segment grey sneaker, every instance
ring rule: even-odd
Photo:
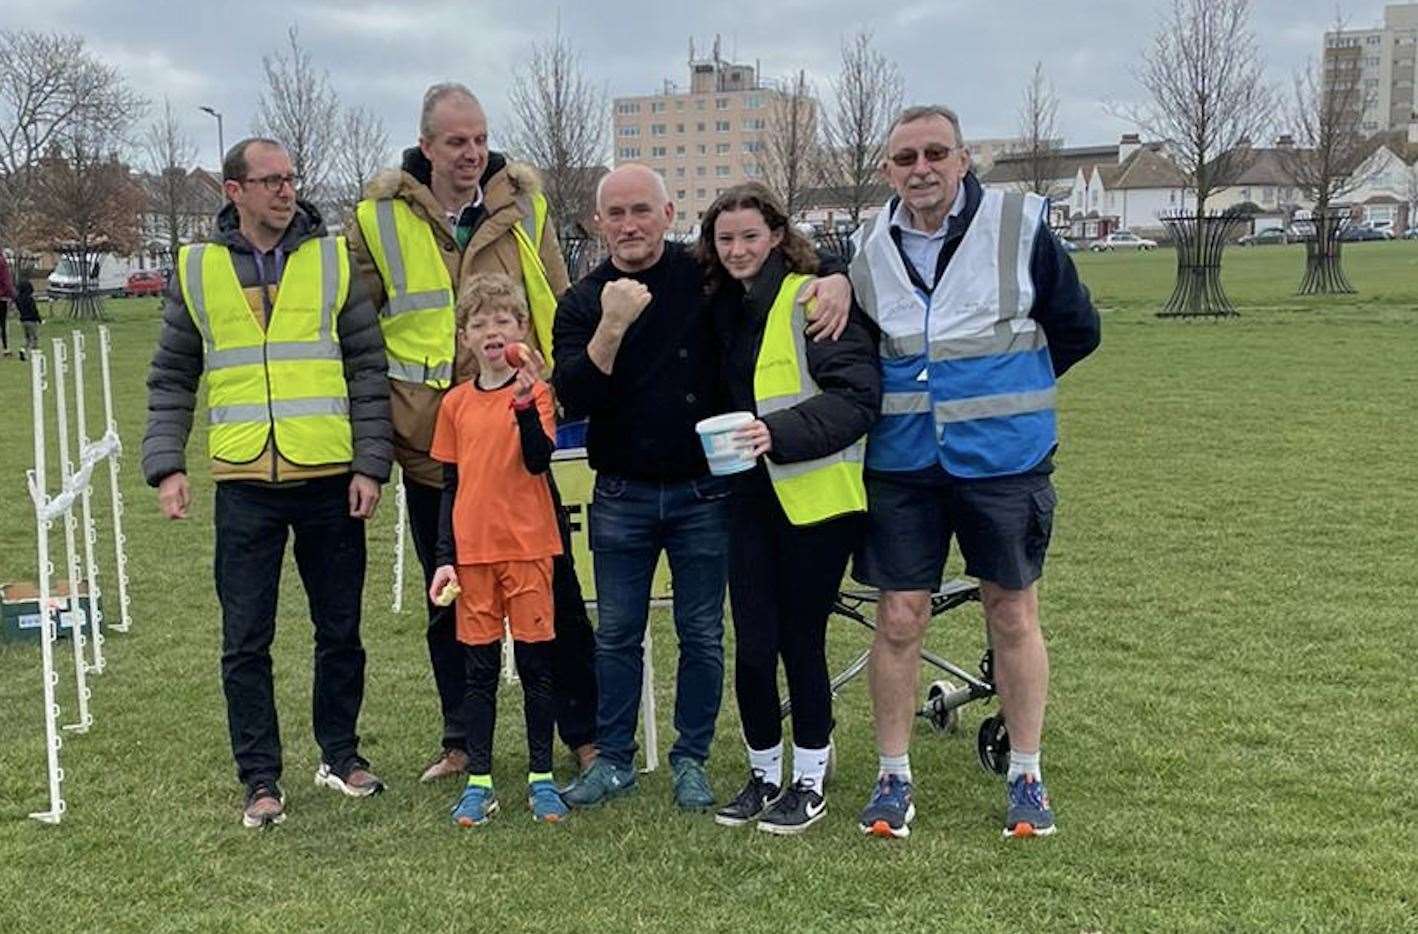
[[[638,787],[634,768],[622,768],[602,758],[598,758],[561,793],[565,803],[574,808],[585,808],[597,806],[613,798],[635,791]]]
[[[342,771],[338,771],[330,765],[322,762],[315,776],[316,787],[326,787],[356,798],[370,797],[383,791],[385,786],[381,779],[368,770],[368,763],[357,757],[345,765]]]
[[[272,781],[257,781],[248,789],[245,797],[242,820],[243,826],[249,829],[259,829],[283,823],[285,816],[285,796],[279,785]]]
[[[703,764],[694,759],[685,758],[672,761],[673,783],[675,801],[677,806],[684,810],[703,811],[713,807],[714,797]]]

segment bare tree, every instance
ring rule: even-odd
[[[1057,120],[1058,99],[1052,84],[1044,73],[1042,61],[1037,61],[1020,105],[1018,130],[1025,177],[1018,182],[1021,190],[1048,197],[1059,170],[1059,144]]]
[[[766,184],[781,198],[790,220],[806,208],[806,193],[812,182],[816,146],[817,100],[812,84],[806,79],[805,72],[800,70],[794,78],[772,97],[764,142],[764,172]]]
[[[844,190],[852,225],[856,227],[876,185],[887,129],[901,105],[904,84],[896,64],[872,46],[872,32],[863,29],[841,43],[841,70],[831,81],[831,106],[824,109],[822,120],[822,172],[824,185]]]
[[[1141,105],[1115,109],[1152,138],[1165,141],[1169,154],[1195,194],[1198,214],[1204,213],[1207,199],[1247,167],[1253,156],[1248,143],[1263,136],[1272,118],[1276,95],[1264,79],[1262,58],[1250,22],[1250,0],[1173,0],[1135,76],[1151,99]]]
[[[316,70],[308,51],[301,47],[296,26],[288,29],[288,47],[261,57],[268,85],[259,97],[257,117],[253,123],[254,132],[279,140],[290,154],[294,171],[299,178],[298,189],[302,197],[318,199],[323,195],[333,166],[340,109],[338,99],[330,83],[327,70]]]
[[[188,173],[196,158],[198,148],[177,118],[169,100],[165,99],[162,113],[147,128],[141,143],[151,177],[147,187],[147,214],[156,217],[170,254],[175,259],[179,246],[193,235],[193,216],[202,210],[202,206],[196,197]]]
[[[16,241],[32,203],[32,186],[42,158],[74,128],[80,124],[92,131],[109,129],[116,123],[126,130],[142,103],[123,80],[115,68],[97,59],[87,48],[79,35],[0,29],[0,241]]]
[[[363,106],[345,109],[340,121],[340,144],[333,154],[333,181],[331,199],[343,218],[351,216],[367,182],[385,165],[390,153],[389,138],[382,119]]]
[[[1362,131],[1363,113],[1374,95],[1365,93],[1361,77],[1362,50],[1356,46],[1327,48],[1322,62],[1311,64],[1295,74],[1288,116],[1295,145],[1283,152],[1283,165],[1292,176],[1300,193],[1313,202],[1315,241],[1308,253],[1307,271],[1300,290],[1301,294],[1323,294],[1354,291],[1339,263],[1338,237],[1341,227],[1330,206],[1366,182],[1360,165],[1371,148]],[[1343,33],[1346,24],[1342,16],[1337,13],[1333,33]]]
[[[534,44],[515,71],[510,96],[512,119],[508,136],[511,152],[536,166],[543,174],[545,192],[553,218],[567,230],[592,214],[597,171],[607,157],[607,98],[604,88],[596,86],[583,70],[580,53],[558,28],[550,40]]]

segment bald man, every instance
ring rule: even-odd
[[[597,221],[611,256],[561,298],[554,321],[553,346],[557,362],[552,381],[566,410],[589,417],[587,446],[590,465],[597,473],[589,520],[599,614],[595,653],[598,685],[597,758],[562,795],[572,807],[589,807],[635,789],[635,734],[643,670],[641,648],[647,622],[652,575],[662,550],[667,553],[674,583],[673,613],[679,648],[675,709],[676,741],[670,752],[675,802],[687,810],[708,810],[715,800],[704,770],[721,701],[723,674],[723,604],[726,569],[729,478],[710,476],[694,424],[726,409],[720,397],[718,347],[704,300],[701,267],[688,247],[664,239],[676,216],[661,176],[644,165],[628,164],[603,177],[597,193]],[[817,281],[821,333],[840,333],[850,304],[850,285],[840,273]]]

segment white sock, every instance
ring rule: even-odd
[[[913,782],[909,759],[909,753],[904,753],[899,756],[888,756],[879,754],[879,777],[895,774],[908,783]]]
[[[749,746],[748,750],[750,769],[762,773],[765,781],[777,787],[782,787],[782,773],[783,745],[781,741],[767,750],[755,750]]]
[[[819,794],[823,794],[824,779],[829,758],[830,747],[826,746],[819,749],[812,749],[801,747],[795,744],[793,748],[793,780],[795,784],[804,780],[810,782],[812,788]]]
[[[1011,782],[1021,775],[1033,777],[1035,781],[1042,782],[1042,774],[1040,764],[1041,753],[1037,751],[1031,754],[1025,754],[1011,749],[1009,756],[1009,763],[1006,781]]]

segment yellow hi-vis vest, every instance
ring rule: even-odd
[[[379,319],[388,357],[388,376],[395,380],[425,384],[436,389],[446,389],[452,382],[454,363],[455,321],[453,284],[430,225],[417,217],[402,199],[362,200],[356,208],[356,217],[369,250],[384,283],[387,299]]]
[[[258,322],[237,277],[228,248],[219,244],[183,246],[176,262],[180,286],[189,313],[203,340],[209,414],[208,451],[213,459],[231,463],[248,463],[260,457],[273,433],[278,453],[296,466],[316,466],[349,463],[353,457],[348,392],[335,322],[347,299],[350,283],[349,257],[343,237],[323,237],[305,241],[287,260],[280,280],[277,298],[264,330]]]
[[[524,213],[523,221],[513,227],[523,276],[523,283],[528,302],[532,328],[549,372],[553,366],[552,353],[552,327],[557,301],[549,282],[539,249],[544,233],[548,210],[547,199],[539,192],[534,192],[517,200]]]
[[[797,295],[812,277],[800,274],[786,275],[768,315],[754,373],[754,396],[760,417],[792,407],[820,393],[809,372],[804,335],[806,316]],[[765,464],[776,495],[789,521],[795,525],[808,525],[867,508],[863,474],[864,441],[860,439],[842,451],[809,461],[778,465],[766,457]]]

